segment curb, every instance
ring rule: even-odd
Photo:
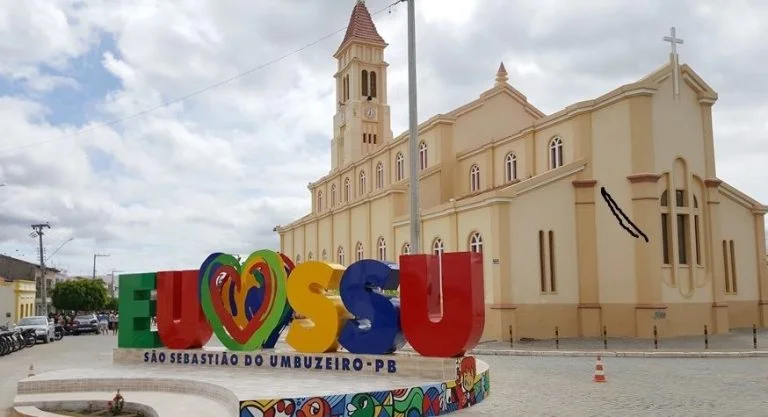
[[[596,356],[607,357],[640,358],[745,358],[759,358],[768,357],[768,351],[763,350],[757,351],[697,351],[693,352],[683,351],[616,351],[604,350],[582,351],[552,350],[541,351],[529,350],[501,349],[474,349],[466,353],[481,356],[504,356],[527,357],[594,357]],[[415,353],[412,348],[408,347],[401,350],[410,353]]]
[[[745,358],[768,357],[768,351],[736,351],[704,352],[666,351],[655,351],[651,352],[633,351],[547,351],[506,350],[476,349],[468,352],[475,355],[500,356],[516,356],[521,357],[525,356],[546,357],[593,357],[597,356],[608,357],[641,358]]]

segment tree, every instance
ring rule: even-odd
[[[107,291],[102,281],[83,278],[77,278],[75,279],[66,281],[59,283],[53,288],[51,296],[52,302],[55,307],[60,310],[87,311],[94,311],[103,308],[107,301]]]
[[[104,309],[113,311],[117,311],[119,306],[118,299],[114,297],[109,297],[106,302],[104,308]]]

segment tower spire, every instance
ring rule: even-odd
[[[496,86],[499,86],[504,84],[507,83],[508,79],[508,74],[504,65],[503,61],[502,61],[498,69],[496,76]]]
[[[385,47],[387,45],[383,38],[379,34],[364,0],[356,0],[355,8],[353,8],[344,38],[336,53],[337,54],[349,43],[353,41],[359,41]]]

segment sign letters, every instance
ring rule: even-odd
[[[478,343],[484,327],[485,312],[482,254],[468,252],[446,253],[440,258],[434,255],[402,255],[398,265],[367,259],[358,261],[347,267],[333,263],[309,261],[296,265],[286,255],[267,250],[253,252],[243,263],[229,254],[215,253],[207,257],[198,270],[168,271],[120,276],[118,347],[129,348],[185,350],[202,348],[214,334],[229,350],[248,352],[274,347],[281,334],[287,329],[286,343],[301,354],[336,352],[340,346],[354,354],[385,355],[397,351],[407,342],[422,356],[450,358],[461,356]],[[387,295],[381,290],[395,290],[399,288],[400,298]],[[150,328],[151,317],[157,316],[157,333]],[[150,297],[153,290],[157,291],[156,301]]]

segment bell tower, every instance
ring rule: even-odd
[[[373,22],[364,0],[356,0],[343,41],[334,55],[338,63],[336,75],[336,103],[337,111],[334,117],[334,136],[332,142],[332,170],[340,169],[374,151],[393,139],[390,125],[390,110],[387,101],[387,64],[384,60],[384,50],[388,45],[379,34]]]

